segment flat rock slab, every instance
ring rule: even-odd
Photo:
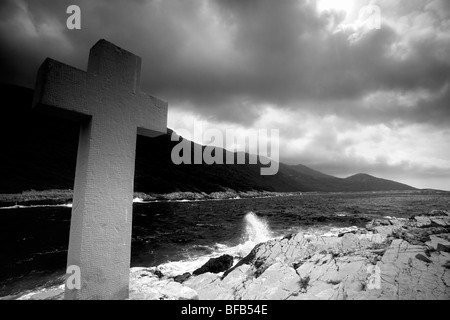
[[[53,287],[48,289],[44,289],[42,290],[38,293],[31,293],[23,296],[18,299],[19,300],[62,300],[64,296],[64,286],[62,285],[63,286]]]
[[[185,284],[200,292],[200,299],[274,299],[305,300],[328,300],[345,299],[349,300],[372,299],[437,299],[446,300],[450,299],[448,262],[450,261],[450,254],[446,251],[449,244],[449,234],[444,232],[447,217],[427,215],[410,220],[393,218],[380,222],[371,223],[368,229],[322,235],[296,234],[257,245],[251,253],[221,277],[210,274],[190,278]],[[444,220],[437,228],[436,219]],[[411,239],[412,244],[403,238]]]
[[[430,235],[430,241],[426,242],[426,245],[435,250],[438,251],[450,252],[449,250],[450,248],[450,241],[446,240],[449,238],[450,234],[441,234],[437,235]]]

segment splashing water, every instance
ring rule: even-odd
[[[211,258],[215,258],[225,254],[228,254],[235,257],[235,263],[248,254],[258,244],[274,238],[267,222],[251,211],[244,216],[243,222],[245,225],[244,233],[242,237],[243,242],[237,245],[232,247],[222,244],[216,244],[212,249],[213,253],[207,255],[197,256],[185,260],[177,261],[172,261],[159,265],[157,268],[165,274],[172,276],[182,274],[185,272],[191,272],[200,267]]]
[[[248,212],[245,217],[244,220],[246,224],[246,240],[257,244],[263,242],[267,241],[272,238],[272,234],[266,221],[260,218],[253,212]]]
[[[257,244],[267,241],[274,238],[272,233],[267,222],[261,218],[257,216],[254,212],[250,212],[245,215],[244,219],[245,227],[245,233],[243,237],[244,242],[236,246],[228,249],[231,255],[242,257],[246,256]]]

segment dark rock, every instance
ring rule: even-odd
[[[386,219],[375,219],[366,224],[366,229],[370,231],[374,231],[375,229],[375,227],[383,226],[387,226],[391,225],[390,221]]]
[[[450,252],[450,246],[442,244],[443,243],[438,243],[437,246],[437,251]]]
[[[154,275],[155,275],[160,279],[164,277],[164,274],[159,270],[155,270],[153,271]]]
[[[191,274],[188,272],[187,272],[182,275],[177,275],[179,276],[174,277],[174,281],[179,283],[183,283],[185,281],[190,277],[191,277]]]
[[[209,272],[214,273],[219,273],[228,270],[233,264],[233,257],[229,255],[223,255],[219,257],[211,259],[201,267],[193,272],[194,275],[198,275]]]
[[[426,248],[428,249],[424,249],[426,250],[424,251],[427,257],[429,258],[431,257],[431,253],[435,251],[437,251],[432,248]]]
[[[375,249],[371,251],[373,253],[380,256],[383,256],[386,251],[386,249]]]
[[[342,237],[347,234],[356,234],[356,230],[348,230],[350,231],[340,232],[338,235],[338,237]]]
[[[393,235],[395,238],[402,239],[412,244],[418,245],[422,245],[426,242],[430,240],[430,235],[440,234],[442,233],[446,233],[449,231],[443,227],[428,227],[426,228],[411,228],[404,230],[398,230],[393,232]]]
[[[251,265],[255,258],[258,250],[266,244],[262,243],[258,243],[247,256],[242,259],[233,267],[224,272],[222,279],[223,279],[230,273],[236,269],[243,265]]]
[[[292,234],[294,233],[286,235],[281,239],[283,240],[284,239],[289,240],[295,236],[297,234]]]
[[[433,210],[431,211],[427,214],[425,215],[430,216],[450,216],[450,211],[444,210]]]
[[[432,261],[422,254],[417,254],[415,257],[418,259],[427,263],[431,263]]]

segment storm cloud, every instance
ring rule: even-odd
[[[273,0],[213,0],[55,1],[10,0],[0,3],[1,74],[0,81],[33,87],[37,69],[42,61],[48,56],[82,69],[86,68],[89,48],[101,37],[143,57],[141,89],[169,101],[169,123],[173,126],[186,125],[187,119],[198,119],[217,127],[231,126],[245,130],[258,127],[279,128],[282,141],[281,159],[289,163],[303,163],[328,173],[342,176],[362,171],[415,184],[420,187],[445,187],[450,178],[450,144],[449,134],[450,114],[450,3],[444,0],[381,1],[342,1],[346,6],[330,5],[330,1]],[[382,16],[380,29],[370,29],[358,23],[359,10],[370,3],[379,6]],[[67,30],[66,25],[66,9],[71,3],[81,7],[81,30]]]

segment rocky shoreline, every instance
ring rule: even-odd
[[[184,274],[176,277],[164,275],[158,268],[132,268],[130,275],[130,300],[198,299],[241,300],[376,300],[380,299],[399,300],[419,299],[432,300],[450,300],[450,211],[435,210],[427,214],[407,219],[386,217],[382,219],[373,220],[363,228],[346,228],[322,234],[304,233],[292,234],[281,238],[258,244],[248,255],[233,266],[221,263],[226,266],[227,270],[220,270],[212,263],[214,274],[205,268],[196,275]],[[62,299],[63,286],[54,288],[27,294],[17,298],[21,300]]]
[[[239,191],[228,189],[227,190],[209,193],[201,192],[175,192],[163,194],[134,192],[134,202],[147,202],[194,201],[217,200],[242,199],[251,198],[260,198],[297,195],[302,194],[302,192],[290,192],[252,191]],[[32,190],[16,194],[0,194],[0,208],[18,205],[28,206],[37,205],[58,205],[71,203],[73,198],[73,190],[61,190],[57,189],[53,190],[36,191]]]
[[[298,191],[294,192],[277,192],[260,190],[238,191],[230,188],[220,191],[207,193],[205,192],[174,192],[161,194],[155,193],[134,192],[133,198],[135,202],[167,202],[176,201],[180,202],[187,201],[229,200],[239,199],[262,198],[282,197],[302,195],[323,194],[332,194],[336,192],[322,192],[318,191],[302,192]],[[17,205],[23,206],[44,205],[62,205],[71,203],[73,199],[73,190],[67,189],[55,189],[53,190],[45,190],[41,191],[31,190],[20,193],[12,194],[0,194],[0,208],[10,207]],[[431,190],[423,189],[421,190],[404,190],[394,191],[397,193],[417,194],[438,193],[448,193],[447,191]],[[349,194],[360,193],[365,193],[370,191],[363,191],[359,192],[344,192]],[[375,193],[391,193],[392,191],[375,191]]]
[[[282,192],[260,191],[253,190],[251,191],[238,191],[231,189],[227,189],[222,191],[208,193],[202,192],[175,192],[164,194],[150,194],[135,192],[133,197],[140,199],[144,201],[194,201],[217,200],[242,199],[249,198],[277,197],[278,196],[288,196],[302,194],[302,192]]]

